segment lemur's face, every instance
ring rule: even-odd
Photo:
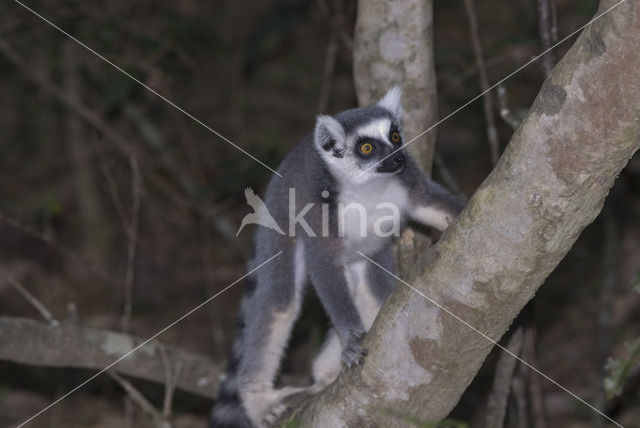
[[[403,169],[406,159],[403,147],[403,138],[400,126],[400,89],[394,88],[374,106],[349,110],[334,116],[319,116],[316,124],[315,137],[316,148],[324,159],[333,175],[342,180],[357,184],[361,184],[372,179],[397,174]]]
[[[351,135],[347,137],[347,144],[348,150],[352,152],[351,161],[357,169],[375,174],[379,174],[398,173],[404,166],[405,162],[405,158],[402,152],[402,137],[399,126],[390,119],[386,118],[381,118],[372,121],[366,125],[358,129]]]

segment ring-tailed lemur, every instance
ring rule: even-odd
[[[227,372],[211,417],[211,428],[244,428],[268,426],[283,413],[282,399],[300,388],[274,389],[273,383],[295,320],[299,314],[305,286],[312,284],[333,325],[323,346],[313,363],[314,393],[330,383],[338,376],[342,366],[350,367],[362,363],[366,353],[360,343],[395,284],[392,277],[363,258],[361,252],[393,272],[392,237],[404,221],[411,220],[444,230],[464,207],[460,200],[426,177],[402,147],[400,90],[394,87],[376,105],[348,110],[334,116],[318,116],[313,135],[306,136],[285,158],[278,170],[283,178],[273,177],[266,189],[265,204],[272,216],[287,233],[268,227],[258,227],[255,237],[254,260],[248,264],[250,269],[282,250],[282,255],[260,268],[249,277],[238,318],[237,334]]]

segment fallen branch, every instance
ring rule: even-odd
[[[0,359],[28,365],[93,369],[101,370],[144,341],[141,338],[106,330],[78,326],[74,324],[64,323],[54,326],[29,319],[0,317]],[[201,396],[211,398],[215,397],[223,367],[209,358],[155,342],[150,342],[114,366],[111,370],[126,375],[163,384],[165,383],[167,362],[173,367],[180,367],[180,375],[172,379],[175,387]],[[166,358],[161,354],[166,352]]]

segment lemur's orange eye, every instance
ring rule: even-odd
[[[400,142],[401,138],[400,134],[396,131],[394,131],[391,135],[391,141],[396,144]]]
[[[366,142],[360,145],[360,152],[365,155],[366,155],[370,154],[373,150],[373,147],[371,143]]]

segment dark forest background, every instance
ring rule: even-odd
[[[17,289],[15,282],[38,298],[57,320],[148,337],[242,275],[252,236],[248,228],[235,238],[240,219],[248,212],[243,191],[249,185],[260,194],[270,177],[270,172],[17,4],[6,0],[0,4],[0,316],[43,318]],[[312,130],[316,114],[337,112],[357,105],[353,84],[351,41],[356,14],[356,2],[298,0],[140,1],[87,2],[50,0],[28,2],[29,6],[273,168],[299,139]],[[640,426],[640,341],[640,159],[634,158],[619,178],[599,219],[588,228],[527,309],[524,323],[534,339],[535,353],[528,355],[542,371],[583,398],[634,426]],[[476,7],[489,80],[494,83],[541,52],[535,0],[477,0]],[[434,29],[439,109],[441,118],[481,92],[463,0],[436,0]],[[475,102],[438,127],[434,178],[468,197],[492,170],[481,101]],[[101,376],[30,423],[34,427],[153,427],[110,376]],[[0,427],[18,424],[91,375],[87,370],[41,368],[0,361]],[[236,286],[159,337],[160,341],[222,361],[227,358],[241,286]],[[549,427],[606,426],[598,416],[553,385],[519,367],[513,381],[543,398],[543,415]],[[305,376],[328,324],[311,295],[296,330],[283,371],[289,375]],[[498,354],[495,350],[451,416],[457,426],[482,426]],[[515,114],[527,110],[546,76],[541,62],[536,62],[504,84],[509,109]],[[589,20],[596,11],[596,0],[556,0],[558,33],[561,39]],[[174,427],[203,426],[212,401],[178,391],[173,405]],[[524,401],[533,422],[542,416],[514,390],[506,426],[523,428],[517,409]],[[157,407],[162,405],[162,387],[151,383],[132,381]],[[513,128],[500,119],[497,127],[503,148]],[[602,385],[606,381],[621,394],[608,400]],[[131,318],[122,313],[131,292]],[[554,50],[559,59],[571,40]]]

